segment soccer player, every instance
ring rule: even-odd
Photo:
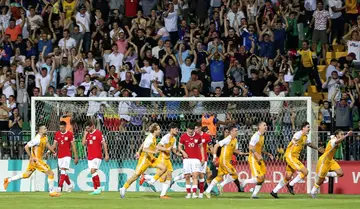
[[[339,129],[335,131],[334,135],[330,135],[330,141],[328,142],[324,152],[320,157],[317,164],[316,171],[318,179],[317,180],[312,189],[310,193],[313,198],[315,198],[319,188],[322,184],[326,176],[331,177],[341,177],[344,175],[343,171],[339,165],[333,158],[341,142],[347,137],[352,135],[352,131],[349,131],[345,136],[343,131]]]
[[[142,146],[142,150],[135,172],[126,182],[120,190],[120,194],[121,198],[124,198],[125,196],[126,191],[134,181],[150,167],[157,168],[157,172],[156,173],[149,182],[150,185],[153,185],[166,171],[166,167],[164,163],[155,158],[155,154],[159,153],[159,151],[157,147],[157,142],[156,137],[158,137],[159,136],[161,131],[160,126],[156,123],[154,123],[150,125],[149,130],[150,133],[146,138]]]
[[[100,179],[98,174],[97,171],[99,168],[102,160],[103,152],[102,154],[102,149],[104,149],[105,155],[105,161],[107,162],[109,159],[108,148],[102,133],[99,130],[95,129],[94,123],[91,121],[87,121],[85,124],[85,128],[84,135],[82,140],[82,144],[87,147],[88,167],[89,167],[92,178],[93,183],[94,191],[89,194],[92,195],[96,195],[100,194],[102,190],[100,186]]]
[[[205,164],[205,155],[202,142],[201,144],[201,136],[194,132],[195,125],[191,125],[187,127],[187,132],[183,134],[180,138],[178,149],[182,154],[183,158],[183,166],[186,183],[186,187],[187,195],[185,198],[189,199],[190,198],[199,198],[196,194],[198,186],[198,179],[201,166]],[[192,176],[192,185],[191,187],[190,180]],[[193,193],[191,197],[191,189]]]
[[[236,170],[231,163],[232,157],[234,153],[241,154],[242,154],[238,149],[238,142],[236,137],[238,136],[238,129],[234,126],[229,128],[230,132],[230,135],[225,138],[217,143],[214,147],[213,152],[213,163],[217,162],[217,154],[216,154],[219,147],[222,147],[220,156],[219,157],[219,167],[217,175],[211,182],[211,183],[207,189],[204,194],[207,198],[211,198],[210,191],[211,193],[212,188],[220,182],[222,183],[219,186],[219,191],[221,194],[222,187],[238,178],[238,176]],[[224,179],[225,174],[226,178]]]
[[[46,163],[42,160],[42,156],[43,156],[46,148],[51,151],[52,155],[56,155],[56,153],[48,143],[47,133],[47,129],[45,125],[40,125],[38,129],[38,134],[30,141],[25,145],[25,150],[29,157],[30,155],[29,164],[25,172],[9,178],[4,178],[4,189],[7,189],[9,183],[19,179],[24,179],[28,178],[32,175],[35,170],[45,173],[48,177],[49,191],[49,195],[52,197],[59,197],[61,194],[57,192],[54,186],[54,173]]]
[[[54,151],[58,146],[58,165],[60,169],[60,173],[61,173],[59,182],[58,187],[58,192],[61,192],[63,186],[64,180],[68,186],[69,184],[68,191],[69,193],[74,188],[70,181],[69,177],[66,173],[67,169],[68,171],[70,167],[71,155],[71,148],[74,155],[74,162],[76,166],[78,162],[78,158],[77,151],[75,145],[73,133],[71,131],[67,131],[67,124],[65,121],[61,121],[59,126],[60,130],[55,133],[54,143],[52,147]]]
[[[206,146],[210,145],[209,146],[210,151],[212,149],[212,145],[211,143],[212,141],[209,130],[207,126],[199,127],[201,126],[196,126],[195,128],[195,132],[197,132],[201,137],[201,142],[203,146],[204,152],[203,150],[205,157],[205,161],[200,168],[199,179],[199,198],[203,198],[204,189],[205,185],[205,176],[208,170],[207,167],[207,161],[208,157],[207,155],[208,147]]]
[[[169,133],[164,136],[163,136],[161,140],[157,146],[157,148],[160,152],[158,159],[161,163],[162,161],[168,170],[160,177],[160,182],[162,182],[162,190],[160,196],[160,198],[165,199],[171,198],[166,195],[166,193],[170,185],[170,182],[172,178],[173,167],[170,158],[170,151],[179,156],[183,156],[181,155],[182,154],[177,152],[175,135],[176,136],[177,135],[179,131],[178,127],[176,123],[170,123],[169,125],[169,129],[170,129]],[[143,174],[141,179],[140,180],[140,185],[141,185],[146,181],[150,181],[154,177],[150,175],[145,175]]]
[[[285,178],[278,183],[278,184],[270,194],[275,198],[279,198],[277,192],[286,184],[289,192],[294,195],[294,191],[293,186],[300,181],[306,178],[308,174],[308,170],[302,163],[299,159],[301,151],[302,151],[305,145],[310,147],[313,149],[317,150],[322,153],[324,148],[318,148],[314,145],[311,142],[308,138],[308,136],[310,129],[310,125],[308,122],[304,122],[301,126],[301,131],[296,132],[293,137],[286,150],[285,155],[285,159],[287,164],[286,169]],[[292,177],[295,172],[299,172],[299,174],[289,183]]]
[[[241,182],[241,187],[243,188],[249,183],[257,184],[256,185],[252,194],[251,198],[258,198],[257,195],[261,188],[265,180],[266,168],[265,163],[262,156],[262,153],[266,154],[273,161],[273,157],[270,153],[263,151],[264,141],[264,135],[267,131],[267,124],[262,121],[258,123],[258,130],[252,137],[249,144],[249,148],[250,152],[248,160],[252,176],[252,178],[248,179],[245,180]]]

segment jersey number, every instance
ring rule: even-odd
[[[190,143],[189,142],[188,147],[195,147],[195,143]]]
[[[89,140],[89,144],[93,145],[91,144],[93,144],[93,140]]]
[[[60,144],[63,145],[64,143],[63,139],[62,141],[61,139]]]

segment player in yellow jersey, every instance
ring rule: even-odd
[[[319,188],[322,184],[326,176],[331,177],[341,177],[344,175],[343,171],[337,162],[333,159],[336,152],[341,142],[347,137],[352,135],[352,131],[349,131],[345,136],[343,131],[339,129],[334,132],[334,133],[335,134],[330,136],[330,141],[328,142],[324,152],[320,157],[318,160],[317,166],[316,168],[317,180],[312,189],[310,193],[313,198],[315,198]]]
[[[204,193],[204,194],[207,198],[211,198],[211,197],[210,193],[214,186],[216,185],[223,180],[223,179],[226,174],[226,177],[222,183],[221,182],[221,187],[219,190],[220,193],[221,188],[228,183],[233,182],[236,178],[237,180],[238,176],[236,170],[231,163],[232,157],[234,153],[238,154],[242,154],[238,149],[238,142],[236,137],[238,136],[238,129],[234,126],[229,129],[230,131],[230,135],[225,138],[217,143],[214,147],[213,150],[213,155],[214,159],[213,160],[215,163],[217,160],[217,156],[216,154],[219,147],[222,147],[220,156],[219,157],[219,166],[217,176],[211,182],[209,186]]]
[[[25,150],[29,157],[30,155],[29,164],[25,172],[9,178],[4,179],[4,189],[6,190],[10,182],[20,179],[24,179],[28,178],[32,175],[35,170],[45,173],[48,177],[49,191],[49,195],[52,197],[56,197],[60,196],[60,192],[59,194],[54,187],[54,173],[46,163],[42,160],[46,147],[50,151],[56,156],[56,153],[49,144],[47,136],[47,130],[46,126],[42,125],[38,127],[38,134],[30,141],[25,145]]]
[[[249,144],[249,150],[250,152],[248,160],[252,176],[252,178],[242,181],[241,185],[242,189],[249,183],[257,184],[256,185],[253,192],[253,193],[251,197],[254,198],[258,198],[257,194],[260,190],[265,180],[266,168],[266,166],[262,156],[262,153],[268,155],[268,157],[273,161],[273,157],[270,153],[263,151],[264,141],[264,135],[267,131],[267,124],[262,121],[258,123],[258,130],[252,137]]]
[[[162,190],[160,196],[160,198],[164,199],[168,199],[169,197],[165,195],[170,185],[170,182],[172,178],[173,167],[170,158],[170,153],[172,152],[178,156],[182,156],[182,154],[178,152],[177,151],[176,138],[174,137],[178,134],[179,130],[178,127],[176,123],[170,123],[169,125],[169,129],[170,129],[169,133],[162,137],[162,138],[157,147],[160,152],[159,154],[158,161],[162,162],[166,166],[167,170],[160,178],[160,180],[159,180],[162,184]],[[149,181],[154,177],[150,175],[145,175],[143,174],[141,179],[140,181],[140,185],[142,185],[145,181]]]
[[[288,191],[294,195],[294,191],[293,186],[300,181],[306,178],[308,174],[308,170],[299,159],[301,151],[303,150],[304,146],[308,146],[322,153],[323,153],[324,149],[323,148],[319,148],[311,143],[312,142],[308,139],[308,135],[310,130],[310,125],[308,122],[304,122],[301,126],[301,130],[295,133],[290,143],[289,143],[285,153],[285,159],[287,164],[286,169],[285,178],[281,180],[278,184],[270,194],[275,198],[278,198],[277,192],[284,186],[287,185]],[[299,174],[289,183],[295,172],[299,172]]]
[[[150,167],[157,168],[157,171],[153,178],[149,181],[149,184],[153,185],[166,171],[166,167],[163,162],[159,161],[154,155],[158,153],[159,151],[157,147],[157,142],[156,137],[160,135],[161,130],[158,124],[157,123],[153,123],[149,128],[150,133],[146,138],[143,144],[142,152],[138,161],[138,163],[135,172],[126,182],[120,190],[120,194],[121,198],[125,198],[125,193],[126,191],[134,181]]]

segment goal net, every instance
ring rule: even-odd
[[[317,110],[310,97],[260,98],[251,97],[247,98],[234,97],[214,98],[197,97],[185,98],[118,98],[102,97],[76,98],[54,97],[32,97],[31,121],[32,135],[35,135],[35,127],[41,123],[47,126],[50,143],[52,143],[54,133],[58,130],[60,120],[70,121],[68,129],[74,132],[77,150],[81,159],[78,165],[71,164],[69,174],[70,178],[75,185],[75,190],[87,191],[92,189],[91,179],[87,167],[86,148],[81,145],[85,121],[92,120],[96,123],[96,128],[102,131],[108,144],[110,157],[110,162],[102,162],[99,172],[102,186],[108,191],[116,191],[134,171],[137,163],[135,156],[136,151],[146,136],[149,125],[154,122],[158,123],[162,130],[161,138],[168,131],[167,127],[170,122],[175,122],[179,125],[180,133],[185,132],[188,125],[193,123],[207,125],[204,118],[216,117],[216,133],[213,137],[222,140],[224,127],[230,124],[236,125],[239,130],[238,143],[240,151],[247,152],[249,141],[256,129],[257,122],[264,121],[268,124],[268,131],[265,137],[265,150],[274,155],[275,161],[264,156],[267,168],[266,181],[261,192],[270,192],[282,178],[285,172],[284,152],[294,132],[300,130],[300,124],[305,121],[311,122],[312,128],[309,136],[313,143],[317,144]],[[309,192],[314,179],[315,168],[318,156],[316,152],[308,148],[303,151],[301,159],[310,171],[307,180],[296,185],[295,190],[299,193]],[[237,156],[234,164],[239,174],[239,179],[250,178],[251,174],[247,161],[247,156]],[[31,191],[42,191],[47,189],[47,183],[44,175],[38,172],[31,178]],[[182,173],[182,159],[172,155],[172,160],[174,169],[173,177]],[[136,182],[128,190],[133,191],[150,191],[149,188],[141,186]],[[179,181],[170,189],[174,191],[185,191],[184,181]],[[47,161],[57,174],[57,162],[54,158]],[[225,187],[225,191],[237,191],[236,184],[230,184]],[[154,173],[155,169],[149,169],[148,173]],[[248,185],[246,189],[247,192],[252,186]],[[156,185],[160,191],[160,185]],[[284,188],[279,192],[285,192]]]

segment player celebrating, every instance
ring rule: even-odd
[[[217,143],[214,147],[213,152],[213,161],[214,163],[218,161],[219,159],[219,167],[217,175],[211,182],[211,183],[207,189],[204,194],[205,194],[207,198],[211,198],[210,191],[211,193],[212,188],[216,185],[221,181],[222,181],[224,176],[227,175],[225,179],[219,186],[219,191],[221,194],[222,187],[238,178],[238,176],[236,172],[236,170],[231,163],[232,157],[234,153],[241,154],[242,154],[238,149],[238,142],[236,137],[238,136],[238,129],[234,126],[229,128],[230,132],[230,135],[225,138]],[[222,147],[221,152],[221,153],[218,160],[217,155],[218,154],[216,154],[219,147]]]
[[[142,146],[143,146],[142,150],[135,172],[132,177],[129,178],[120,190],[120,194],[121,198],[125,198],[125,193],[126,191],[134,181],[150,167],[157,168],[157,172],[156,173],[149,182],[152,186],[166,171],[166,167],[163,162],[160,161],[156,159],[154,155],[158,153],[160,151],[157,149],[156,142],[157,142],[156,137],[160,135],[161,130],[159,125],[157,123],[153,123],[149,128],[150,133],[146,138]]]
[[[192,198],[198,198],[196,194],[197,189],[198,185],[198,179],[201,165],[204,165],[205,159],[205,155],[200,135],[194,132],[194,124],[187,127],[187,132],[183,134],[180,138],[180,142],[178,148],[182,154],[183,158],[183,166],[186,183],[187,199],[191,198],[191,197],[191,189],[193,193]],[[191,176],[193,181],[191,187],[190,181]],[[185,151],[183,148],[184,145]]]
[[[168,199],[169,197],[165,195],[170,185],[170,182],[172,178],[173,167],[170,158],[170,153],[171,151],[175,154],[179,156],[183,156],[181,155],[182,154],[177,152],[175,135],[176,136],[178,134],[179,130],[177,124],[173,123],[169,123],[169,129],[170,129],[169,133],[164,136],[163,136],[161,140],[157,146],[157,148],[160,152],[158,159],[161,162],[163,162],[167,169],[165,170],[167,170],[160,178],[160,182],[162,182],[162,191],[160,195],[160,198],[164,199]],[[154,177],[150,175],[145,175],[143,174],[141,179],[140,181],[140,185],[141,185],[146,181],[150,181]]]
[[[306,167],[302,163],[299,159],[301,151],[305,145],[317,150],[322,153],[324,149],[320,148],[319,149],[311,143],[307,136],[310,130],[310,125],[308,122],[304,122],[301,126],[301,131],[296,132],[293,137],[286,150],[285,155],[285,159],[287,164],[285,178],[278,183],[278,184],[270,194],[275,198],[278,198],[277,192],[286,184],[290,193],[294,195],[295,194],[293,188],[294,184],[295,184],[302,180],[308,175],[308,171]],[[300,173],[289,183],[288,183],[291,179],[293,175],[296,171]]]
[[[249,144],[249,148],[250,152],[248,160],[250,168],[252,174],[252,178],[244,180],[241,184],[242,189],[243,188],[249,183],[251,183],[256,184],[255,188],[251,197],[254,198],[258,198],[257,195],[261,188],[265,180],[266,168],[265,164],[263,160],[262,153],[263,153],[269,156],[271,160],[273,160],[273,156],[269,153],[263,151],[264,141],[264,135],[267,131],[267,124],[262,121],[258,123],[258,130],[252,137]]]
[[[92,195],[96,195],[100,194],[102,190],[100,186],[100,179],[98,174],[97,171],[99,169],[102,159],[102,149],[104,149],[105,155],[105,161],[107,162],[109,159],[108,148],[102,133],[99,130],[95,129],[93,122],[89,121],[85,123],[85,127],[84,135],[82,140],[82,144],[87,147],[88,165],[92,178],[93,183],[94,191],[89,194]]]
[[[45,173],[48,177],[49,191],[49,195],[52,197],[59,197],[61,193],[58,193],[54,187],[54,173],[46,163],[42,160],[42,156],[43,156],[46,148],[50,150],[54,156],[56,153],[48,143],[47,133],[47,129],[45,125],[40,125],[38,129],[38,134],[30,141],[25,145],[25,150],[29,157],[30,155],[29,164],[25,172],[9,178],[4,179],[4,189],[6,190],[10,182],[20,179],[24,179],[28,178],[32,175],[35,170]]]
[[[347,137],[352,135],[352,131],[349,131],[345,136],[343,131],[339,129],[335,131],[334,135],[330,135],[330,140],[327,144],[325,151],[320,157],[317,164],[316,171],[318,179],[316,183],[314,185],[310,193],[313,198],[315,198],[319,188],[322,184],[326,176],[331,177],[342,177],[344,174],[340,166],[339,165],[333,158],[341,142]]]
[[[54,151],[57,146],[58,148],[58,167],[59,165],[61,175],[60,176],[60,180],[58,186],[58,192],[61,192],[63,186],[64,180],[68,186],[69,184],[68,191],[70,193],[73,188],[70,181],[69,177],[66,173],[67,169],[68,171],[70,167],[71,156],[71,152],[70,150],[71,148],[74,155],[74,162],[76,166],[78,162],[78,157],[74,141],[74,137],[72,132],[66,130],[67,125],[65,121],[61,121],[60,124],[60,130],[55,133],[54,143],[52,147]]]

